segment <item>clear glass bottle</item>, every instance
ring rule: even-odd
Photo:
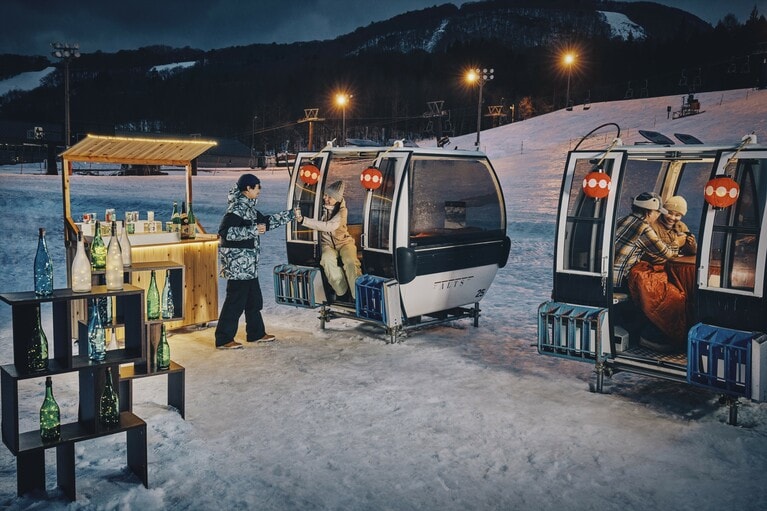
[[[108,247],[106,261],[106,286],[108,290],[122,290],[124,282],[123,263],[122,253],[116,229],[116,221],[111,224],[111,235]]]
[[[156,280],[156,275],[155,270],[151,270],[151,274],[149,287],[147,293],[147,320],[155,320],[160,319],[160,298]]]
[[[166,270],[166,276],[161,299],[161,315],[163,319],[172,319],[175,315],[175,308],[170,280],[170,270]]]
[[[44,228],[39,228],[39,234],[37,251],[34,261],[34,291],[37,296],[50,296],[53,292],[53,264],[47,248]]]
[[[93,270],[103,270],[106,268],[107,250],[101,235],[100,222],[96,221],[94,229],[94,234],[90,249],[91,253],[90,257]]]
[[[101,322],[103,326],[107,325],[112,323],[112,297],[109,296],[105,297],[101,297],[97,298],[97,303],[98,305]]]
[[[58,441],[61,435],[60,414],[60,409],[53,395],[52,388],[52,379],[50,376],[46,378],[46,384],[45,397],[39,413],[40,421],[40,434],[43,442]]]
[[[92,299],[89,313],[88,332],[88,355],[90,360],[95,361],[100,361],[104,360],[106,356],[105,337],[104,327],[100,315],[97,299]]]
[[[114,389],[111,367],[106,367],[104,388],[99,403],[99,421],[102,426],[109,428],[119,425],[119,418],[120,414],[119,407],[119,399],[117,394]]]
[[[107,351],[115,350],[119,348],[117,341],[116,331],[116,327],[112,326],[111,330],[110,341],[107,347]]]
[[[128,236],[127,227],[123,220],[122,224],[120,240],[121,253],[122,253],[123,266],[127,267],[131,266],[132,262],[131,249],[131,244]]]
[[[27,369],[34,372],[47,370],[49,361],[48,356],[49,350],[48,341],[41,324],[41,313],[39,304],[36,308],[36,320],[31,333],[27,347]]]
[[[196,219],[193,212],[192,203],[190,200],[189,204],[187,217],[188,219],[188,239],[196,239]]]
[[[156,370],[167,370],[170,366],[170,348],[167,339],[165,326],[164,323],[161,327],[161,335],[156,352]]]
[[[92,288],[92,283],[91,264],[86,253],[82,232],[78,230],[77,239],[77,250],[71,266],[72,292],[90,292]]]

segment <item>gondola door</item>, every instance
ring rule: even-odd
[[[322,185],[329,153],[322,151],[316,153],[301,153],[297,155],[295,167],[291,175],[287,208],[300,207],[303,215],[310,218],[315,217],[315,213],[321,206],[321,197],[317,196],[317,191]],[[319,259],[317,247],[318,241],[317,231],[304,228],[296,222],[292,222],[287,227],[286,239],[288,262],[295,265],[308,266],[319,266]]]
[[[619,151],[603,152],[571,152],[568,157],[559,204],[554,264],[553,300],[559,302],[606,308],[613,304],[612,259],[612,247],[615,204],[617,195],[616,186],[619,181],[625,154]],[[611,190],[605,198],[597,199],[588,196],[584,191],[584,178],[595,171],[604,173],[611,178]]]
[[[739,194],[732,204],[725,206],[715,199],[709,204],[705,214],[703,234],[699,243],[698,294],[697,298],[698,318],[702,323],[727,328],[749,331],[767,331],[767,279],[765,266],[767,262],[767,151],[744,149],[738,152],[727,151],[721,154],[711,178],[729,178],[739,185]],[[719,195],[720,199],[724,196],[724,192]]]
[[[401,196],[402,177],[408,157],[409,152],[389,152],[376,161],[376,166],[382,174],[380,187],[368,190],[365,202],[364,213],[363,235],[360,240],[363,252],[363,273],[386,278],[395,278],[396,274],[394,257],[395,237],[395,224],[397,216],[397,209],[395,205],[403,201],[407,203],[408,195]]]

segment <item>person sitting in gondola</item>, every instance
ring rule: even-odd
[[[669,282],[663,265],[653,265],[641,259],[645,256],[657,258],[663,261],[679,255],[679,246],[685,243],[686,235],[680,233],[675,244],[665,243],[651,226],[661,214],[668,214],[660,197],[656,193],[644,192],[633,200],[632,213],[619,221],[616,230],[616,242],[613,273],[615,287],[620,288],[627,287],[632,299],[651,322],[642,332],[640,339],[640,346],[660,352],[669,352],[679,350],[686,341],[686,297],[684,292]]]
[[[693,255],[697,254],[697,243],[695,237],[690,231],[689,227],[682,221],[682,217],[687,214],[687,202],[682,196],[673,196],[664,201],[663,206],[668,212],[660,215],[655,221],[651,223],[651,226],[666,244],[673,247],[678,246],[680,256]],[[649,251],[642,257],[652,264],[664,264],[667,259]],[[680,235],[684,235],[683,239]]]
[[[348,212],[343,195],[345,187],[343,181],[336,181],[326,187],[323,197],[324,206],[319,219],[305,218],[300,213],[300,209],[296,209],[297,221],[306,227],[320,231],[321,256],[320,265],[323,269],[328,282],[333,289],[339,301],[352,301],[356,298],[355,287],[356,278],[362,275],[361,265],[357,255],[357,249],[354,239],[348,231],[347,222]]]

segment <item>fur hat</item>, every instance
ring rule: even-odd
[[[255,175],[248,173],[242,174],[239,178],[237,182],[237,186],[240,191],[245,191],[249,187],[253,188],[258,185],[260,185],[260,181]]]
[[[662,200],[658,194],[653,192],[644,192],[634,198],[633,205],[647,210],[653,211],[657,210],[664,214],[668,212],[663,206]]]
[[[665,201],[664,204],[665,210],[677,212],[686,215],[687,211],[687,202],[683,197],[679,196],[672,196]]]
[[[337,181],[327,186],[324,192],[325,194],[339,202],[343,199],[343,197],[345,186],[343,181]]]

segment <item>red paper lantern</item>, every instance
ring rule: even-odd
[[[721,176],[712,179],[707,183],[704,189],[704,198],[710,205],[716,208],[725,208],[734,204],[737,200],[739,196],[739,187],[738,183],[728,176]]]
[[[607,197],[611,188],[611,180],[610,176],[603,172],[597,171],[593,171],[585,176],[583,183],[583,192],[589,197],[596,199],[601,199]]]
[[[299,167],[299,176],[304,183],[308,185],[312,185],[316,184],[318,180],[320,175],[320,171],[318,167],[312,164],[304,164]]]
[[[360,176],[361,183],[363,187],[369,190],[374,190],[380,187],[382,183],[382,174],[379,169],[373,166],[370,166],[363,171]]]

